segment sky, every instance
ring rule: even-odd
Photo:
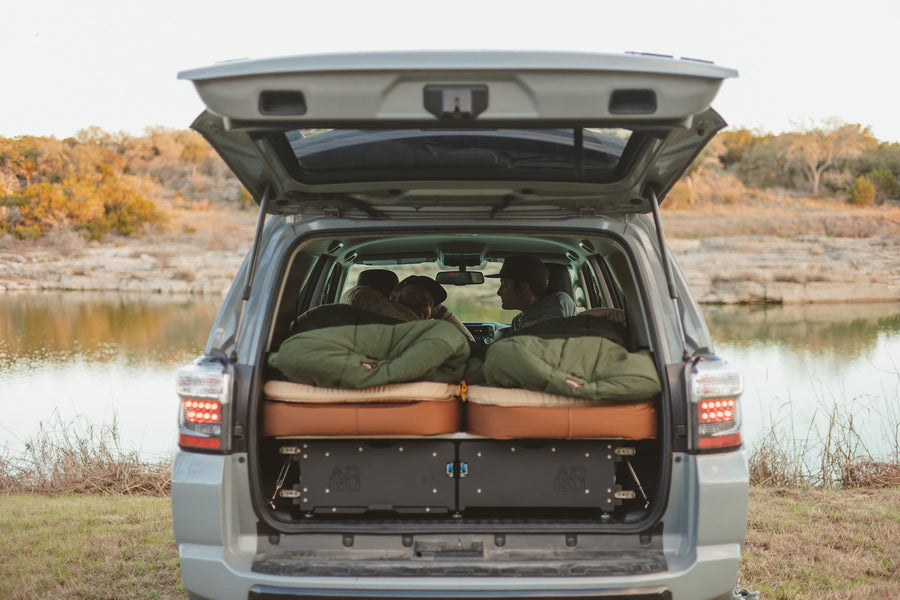
[[[725,81],[713,105],[732,128],[743,127],[774,133],[800,129],[831,118],[867,126],[880,141],[900,142],[900,47],[894,42],[900,20],[900,3],[895,0],[818,0],[715,0],[553,0],[549,1],[433,0],[304,1],[160,0],[145,2],[122,0],[33,0],[5,2],[0,14],[0,136],[40,135],[64,138],[90,126],[140,136],[148,126],[187,128],[203,107],[190,82],[176,79],[177,72],[230,59],[342,52],[438,49],[511,49],[615,52],[637,51],[708,60],[739,71],[739,78]]]

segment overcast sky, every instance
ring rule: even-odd
[[[713,105],[733,127],[744,126],[777,133],[831,117],[871,127],[878,140],[900,142],[900,50],[895,42],[900,21],[900,4],[897,0],[805,1],[595,0],[505,1],[475,0],[369,0],[364,2],[316,1],[159,0],[138,3],[125,0],[11,0],[0,8],[0,136],[49,135],[64,138],[87,126],[139,134],[150,124],[185,129],[203,108],[190,83],[175,79],[179,71],[229,59],[345,51],[412,49],[524,49],[605,52],[640,51],[704,59],[739,70],[739,79],[726,81]]]

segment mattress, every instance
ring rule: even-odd
[[[654,439],[657,434],[657,398],[625,403],[573,398],[526,390],[474,385],[468,387],[465,407],[466,431],[472,434],[497,439],[538,438],[555,438],[568,439],[585,438]]]
[[[394,384],[362,389],[347,389],[327,388],[283,381],[268,381],[264,387],[264,399],[262,407],[262,435],[274,436],[413,436],[447,434],[459,431],[462,426],[462,407],[458,398],[460,387],[454,384],[431,382],[421,382]]]

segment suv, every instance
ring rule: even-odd
[[[178,372],[179,436],[172,481],[173,520],[184,584],[192,598],[241,599],[332,598],[730,598],[736,581],[748,510],[748,473],[741,437],[739,373],[716,356],[703,317],[665,243],[659,209],[663,197],[725,121],[708,106],[723,80],[737,73],[705,62],[640,55],[490,52],[397,53],[297,57],[224,63],[179,74],[193,83],[208,108],[193,122],[260,205],[256,237],[214,324],[203,357]],[[547,264],[550,291],[571,295],[578,314],[508,331],[510,318],[483,275],[496,275],[505,259],[523,254]],[[438,320],[390,318],[373,307],[347,304],[345,293],[373,270],[430,276],[448,287],[444,305],[465,327]]]

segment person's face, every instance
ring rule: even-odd
[[[434,302],[430,294],[420,287],[413,285],[407,285],[391,293],[390,299],[404,305],[418,315],[420,319],[427,319],[431,318],[432,310],[434,306]]]
[[[501,297],[501,308],[505,310],[526,310],[525,300],[526,300],[524,292],[525,284],[516,285],[514,280],[506,278],[500,278],[500,286],[496,294]]]

